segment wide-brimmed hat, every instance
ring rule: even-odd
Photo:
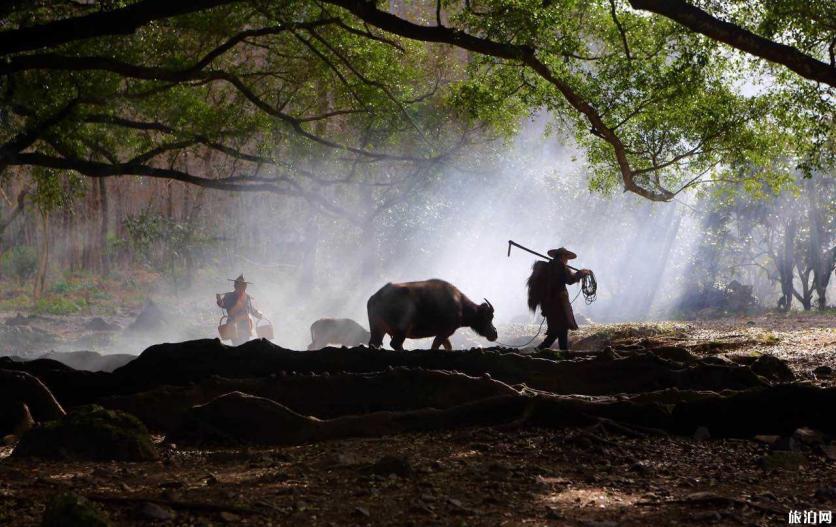
[[[576,254],[563,247],[556,249],[552,249],[547,252],[548,256],[555,258],[566,255],[569,259],[573,259],[578,258]]]
[[[250,285],[252,285],[252,283],[251,282],[247,282],[244,278],[243,273],[236,278],[234,279],[229,279],[227,280],[232,281],[237,284],[238,283],[242,283]]]

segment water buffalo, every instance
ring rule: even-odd
[[[497,332],[493,324],[494,308],[486,298],[484,304],[478,305],[470,300],[453,285],[443,280],[434,279],[425,281],[401,283],[396,284],[388,283],[369,298],[367,305],[371,334],[369,347],[381,347],[384,334],[389,334],[391,338],[390,345],[394,350],[402,350],[404,339],[435,337],[431,349],[438,349],[441,344],[448,350],[452,349],[449,338],[458,328],[466,326],[471,328],[477,333],[492,342],[497,339]]]
[[[353,320],[349,319],[344,319],[322,318],[313,323],[310,328],[312,341],[307,350],[320,349],[329,345],[337,345],[351,347],[358,346],[368,343],[371,334],[359,324]]]

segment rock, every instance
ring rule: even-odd
[[[836,461],[836,444],[832,443],[828,445],[820,445],[820,449],[827,459],[834,461]]]
[[[631,465],[629,471],[641,474],[648,474],[650,471],[650,467],[647,462],[641,461],[637,461]]]
[[[559,508],[555,506],[547,506],[546,517],[547,519],[560,520],[564,519],[564,517],[561,513]]]
[[[119,325],[106,322],[103,318],[99,317],[94,317],[85,324],[85,328],[92,331],[116,331],[121,329]]]
[[[824,437],[822,433],[818,431],[805,427],[797,429],[793,434],[794,439],[804,444],[811,445],[823,443]]]
[[[8,326],[14,326],[27,325],[33,321],[33,319],[29,317],[25,317],[18,313],[17,312],[16,316],[8,318],[4,323]]]
[[[167,329],[169,322],[169,317],[163,312],[161,308],[151,300],[148,300],[143,309],[131,325],[127,329],[131,332],[152,332]]]
[[[85,498],[71,493],[64,493],[55,497],[48,502],[41,523],[41,527],[109,527],[111,524],[107,515],[94,504]]]
[[[680,346],[665,346],[657,348],[651,350],[652,353],[662,358],[676,362],[689,363],[696,360],[696,356],[691,353],[688,349]]]
[[[804,455],[798,452],[780,451],[774,451],[765,456],[761,457],[756,460],[757,465],[766,470],[786,469],[790,470],[795,469],[806,461]]]
[[[795,452],[799,450],[799,443],[795,438],[776,435],[756,435],[753,439],[758,442],[769,446],[771,451],[790,451]]]
[[[703,426],[698,427],[694,433],[693,438],[700,441],[710,439],[711,435],[708,428]]]
[[[799,442],[793,437],[787,437],[783,436],[785,437],[780,437],[770,445],[770,449],[774,451],[799,452]]]
[[[221,519],[227,522],[233,523],[238,522],[241,520],[240,516],[236,514],[230,512],[224,511],[223,510],[220,514]]]
[[[590,325],[595,324],[593,320],[587,316],[581,313],[575,313],[575,318],[578,325]]]
[[[158,455],[147,429],[137,418],[123,412],[105,409],[96,405],[79,407],[62,419],[48,422],[34,428],[24,435],[13,453],[14,457],[28,457],[70,460],[93,460],[149,461],[158,459]]]
[[[762,354],[750,365],[753,372],[771,381],[786,382],[790,382],[794,380],[795,376],[785,361],[778,358],[772,355],[766,354]]]
[[[384,456],[367,469],[367,473],[383,476],[394,474],[400,477],[407,477],[413,473],[413,470],[410,464],[406,458],[395,456]]]
[[[463,504],[460,500],[453,498],[447,498],[447,502],[454,507],[459,508],[459,509],[464,508]]]
[[[770,446],[777,442],[781,437],[778,435],[755,435],[753,438],[755,441]]]
[[[141,506],[140,511],[142,516],[148,519],[162,521],[172,520],[176,518],[176,514],[174,510],[168,507],[151,502],[146,502]]]
[[[833,369],[829,366],[824,365],[818,367],[813,370],[813,374],[819,377],[830,377],[833,373]]]

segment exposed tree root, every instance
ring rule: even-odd
[[[238,391],[270,399],[304,414],[327,418],[380,411],[400,411],[424,408],[447,408],[471,401],[502,395],[515,395],[517,391],[505,384],[486,377],[476,378],[453,372],[398,368],[374,374],[348,374],[305,376],[288,376],[272,379],[228,379],[213,377],[189,386],[165,386],[136,394],[108,397],[98,403],[107,408],[123,410],[136,416],[154,430],[172,430],[178,426],[182,417],[192,406],[206,403],[223,394]]]
[[[766,381],[744,366],[733,364],[714,364],[701,361],[685,364],[665,360],[651,353],[637,353],[624,358],[603,357],[577,361],[554,361],[527,357],[514,353],[503,354],[476,349],[458,352],[434,351],[387,351],[364,348],[329,348],[307,352],[295,352],[278,347],[266,341],[252,341],[236,348],[227,347],[216,340],[201,340],[174,344],[164,344],[149,348],[139,358],[114,372],[119,379],[120,389],[134,392],[165,384],[176,385],[199,381],[215,374],[230,378],[251,378],[286,372],[372,372],[400,366],[436,370],[456,371],[474,376],[489,375],[508,384],[525,384],[530,387],[558,394],[578,394],[599,395],[649,391],[672,387],[701,390],[742,389],[767,385]]]
[[[35,377],[25,372],[0,369],[0,437],[13,432],[27,416],[37,421],[57,419],[65,414],[64,410],[44,384]]]
[[[836,389],[823,389],[799,385],[788,385],[723,394],[704,393],[694,397],[689,394],[673,406],[646,400],[639,402],[609,397],[583,398],[564,396],[505,395],[472,402],[441,410],[427,409],[399,412],[381,412],[324,420],[303,416],[274,401],[237,392],[224,395],[190,410],[181,427],[169,436],[174,442],[199,443],[301,444],[339,438],[389,435],[407,432],[438,430],[474,426],[490,426],[525,423],[548,428],[584,426],[605,423],[622,427],[618,432],[645,433],[640,431],[651,429],[689,435],[699,426],[708,426],[713,436],[750,437],[759,433],[789,434],[798,427],[807,426],[829,433],[836,432],[836,423],[831,416],[836,398]]]

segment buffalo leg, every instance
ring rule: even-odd
[[[385,332],[380,328],[375,326],[375,324],[370,324],[371,326],[369,345],[370,348],[382,348],[383,339]]]
[[[395,334],[397,335],[392,335],[390,342],[390,346],[397,351],[403,351],[403,344],[406,337],[400,334]]]
[[[448,337],[437,336],[434,339],[431,346],[431,350],[437,350],[441,345],[448,351],[452,351],[452,346],[450,342]]]
[[[446,351],[452,351],[452,345],[449,339],[450,338],[445,338],[442,344],[444,347]]]
[[[370,339],[369,343],[369,347],[372,348],[381,348],[384,334],[375,334],[373,333]]]

